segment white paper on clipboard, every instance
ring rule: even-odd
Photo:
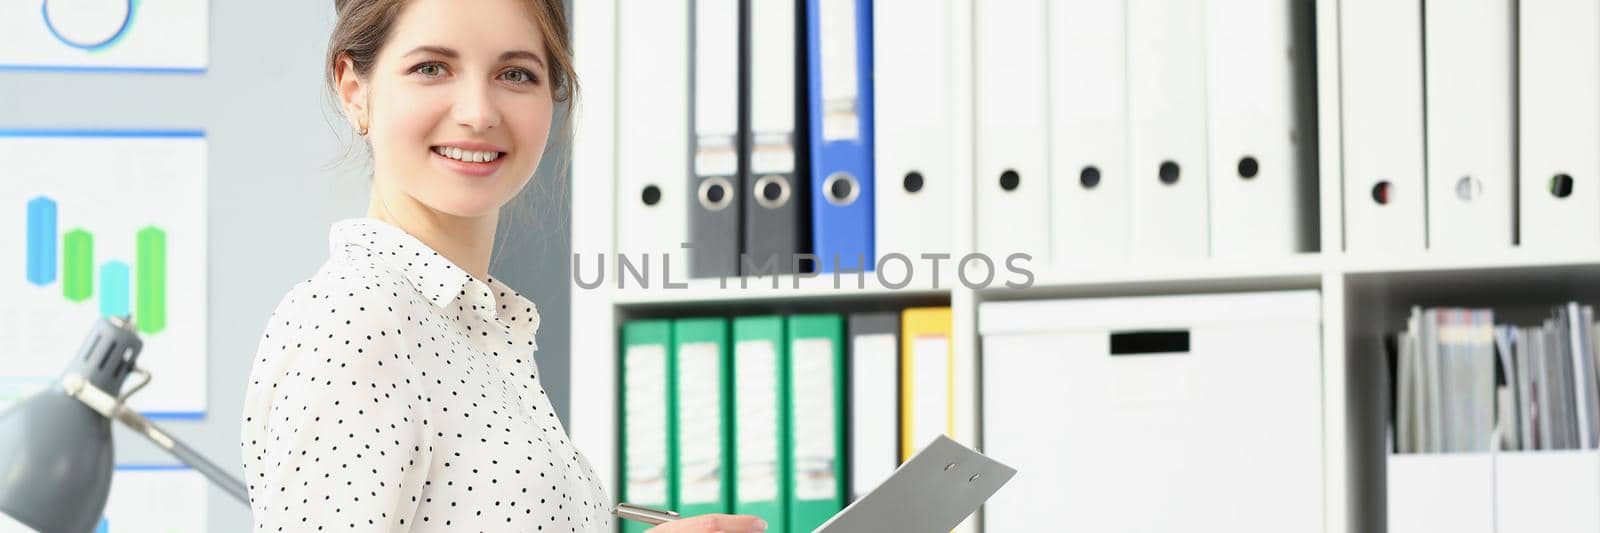
[[[1016,470],[966,447],[943,435],[939,436],[894,471],[889,478],[816,529],[813,533],[861,533],[870,532],[945,533],[953,529],[995,493],[1016,474]]]

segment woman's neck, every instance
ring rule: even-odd
[[[497,221],[497,213],[479,217],[460,217],[438,212],[402,193],[387,194],[375,186],[371,196],[367,216],[400,228],[479,280],[487,282]]]

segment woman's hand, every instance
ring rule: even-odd
[[[684,518],[661,524],[647,530],[646,533],[761,533],[767,529],[767,524],[757,516],[744,515],[708,514]]]

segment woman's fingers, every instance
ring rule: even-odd
[[[662,524],[650,529],[645,533],[763,533],[767,528],[767,524],[758,517],[746,515],[708,514],[690,517]]]
[[[714,515],[719,530],[723,533],[762,533],[767,529],[767,525],[764,521],[757,517],[748,515]]]

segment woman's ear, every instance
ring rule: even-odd
[[[347,54],[341,54],[338,58],[335,68],[335,84],[343,109],[353,128],[364,135],[370,124],[367,105],[367,83],[357,74],[352,58]]]

